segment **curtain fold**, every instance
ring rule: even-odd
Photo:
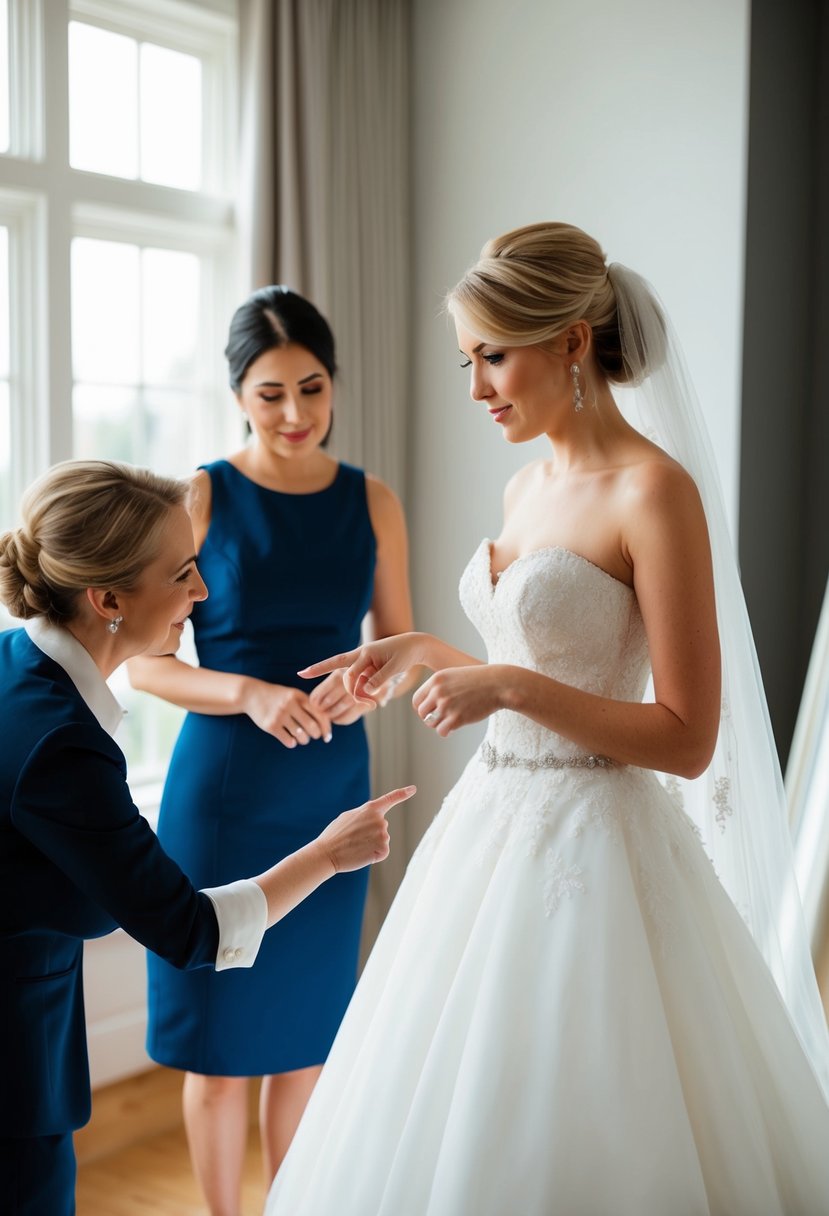
[[[409,228],[409,0],[240,0],[241,112],[239,187],[242,293],[272,282],[285,283],[312,300],[329,319],[336,337],[339,366],[331,452],[383,478],[405,501],[410,261]],[[405,705],[399,703],[367,718],[375,792],[410,781]],[[394,895],[414,841],[406,828],[405,809],[391,815],[392,858],[373,870],[366,919],[366,941],[372,941]]]

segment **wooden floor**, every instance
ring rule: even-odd
[[[192,1175],[183,1128],[178,1128],[78,1167],[77,1216],[203,1216],[207,1211]],[[260,1156],[253,1128],[247,1157],[241,1209],[243,1216],[261,1216],[265,1198]]]
[[[78,1161],[77,1216],[205,1216],[207,1210],[192,1174],[184,1131],[181,1122],[181,1073],[157,1067],[94,1093],[92,1121],[74,1137]],[[251,1086],[250,1099],[251,1123],[243,1184],[241,1216],[261,1216],[265,1195],[256,1121],[257,1083]]]

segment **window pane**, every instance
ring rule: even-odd
[[[195,57],[145,42],[140,49],[141,177],[145,180],[183,189],[198,189],[201,184],[202,144],[201,111],[202,75],[201,62]]]
[[[138,177],[138,45],[135,40],[79,22],[71,22],[69,28],[69,87],[70,164],[75,168],[129,178]]]
[[[9,321],[9,261],[8,256],[9,234],[6,226],[0,226],[0,531],[12,524],[16,504],[11,502],[11,460],[12,440],[9,379],[10,370],[9,363],[10,342]]]
[[[17,503],[12,501],[11,480],[11,445],[10,400],[9,383],[0,380],[0,532],[17,524]],[[0,604],[0,631],[21,623],[9,614],[4,605]]]
[[[74,377],[76,381],[122,385],[137,384],[140,376],[140,264],[138,246],[118,242],[76,238],[72,243],[72,337]]]
[[[187,476],[191,474],[197,460],[197,416],[198,400],[195,394],[161,389],[138,389],[77,383],[73,392],[74,438],[74,456],[81,459],[113,459],[149,467],[162,475]]]
[[[143,429],[140,405],[140,395],[136,389],[112,386],[82,384],[76,384],[73,393],[73,406],[74,456],[80,459],[110,459],[143,465]]]
[[[197,401],[194,395],[182,392],[147,389],[145,395],[146,419],[145,427],[146,445],[145,463],[161,474],[176,476],[190,476],[196,461],[195,450],[197,435]]]
[[[0,226],[0,378],[8,380],[10,373],[10,342],[9,319],[9,230],[4,226]]]
[[[11,429],[9,384],[5,381],[0,381],[0,531],[13,525],[16,506],[11,502]]]
[[[10,145],[10,112],[8,36],[8,5],[7,0],[0,0],[0,153],[8,152]]]
[[[196,373],[196,357],[200,303],[200,262],[196,254],[156,249],[144,249],[142,258],[143,286],[142,326],[144,343],[143,360],[143,378],[146,383],[162,385],[185,384],[192,381]]]

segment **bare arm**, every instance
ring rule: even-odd
[[[416,791],[416,787],[408,786],[385,794],[339,816],[314,840],[254,879],[264,892],[268,907],[267,927],[280,920],[325,881],[337,873],[350,871],[384,860],[389,851],[389,835],[386,815],[394,805],[411,797]]]
[[[350,651],[331,656],[300,671],[300,675],[309,678],[340,670],[344,673],[345,688],[358,700],[372,705],[387,683],[415,668],[425,668],[433,671],[471,665],[485,666],[480,660],[457,649],[433,635],[420,632],[410,632],[367,643]]]
[[[692,777],[702,772],[710,761],[718,729],[720,690],[720,663],[711,562],[706,523],[695,485],[681,469],[666,463],[651,462],[630,490],[622,534],[648,639],[654,680],[655,704],[622,702],[591,694],[524,668],[505,665],[437,672],[415,695],[414,704],[419,715],[437,714],[436,731],[442,735],[503,708],[517,711],[582,746],[587,753],[606,755],[616,761]]]
[[[194,666],[171,655],[147,657],[142,656],[128,660],[127,669],[132,687],[152,694],[192,712],[220,715],[244,712],[248,677]]]
[[[413,623],[408,570],[409,548],[405,518],[399,499],[384,483],[367,474],[366,483],[369,511],[377,545],[373,595],[366,623],[365,637],[369,641],[410,631]]]

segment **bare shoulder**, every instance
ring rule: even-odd
[[[636,552],[649,547],[661,536],[665,544],[682,547],[699,543],[707,549],[707,526],[699,491],[693,479],[684,467],[659,449],[655,448],[641,459],[626,467],[619,479],[619,509],[625,547],[629,556],[635,560]]]
[[[378,537],[380,532],[405,526],[403,509],[399,498],[389,486],[373,474],[366,472],[365,477],[367,505],[372,524]]]
[[[367,498],[370,510],[375,508],[379,511],[401,509],[400,500],[393,490],[384,482],[373,474],[366,472],[365,477]]]
[[[651,510],[663,507],[699,504],[700,500],[696,483],[684,467],[658,448],[654,448],[639,460],[625,467],[619,479],[620,491],[634,509]]]

